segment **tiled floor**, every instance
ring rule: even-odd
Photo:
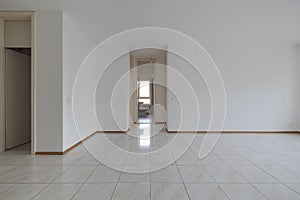
[[[160,130],[163,126],[142,125],[132,127],[130,134],[107,134],[107,136],[114,145],[127,150],[123,155],[119,155],[112,150],[107,150],[102,140],[104,134],[98,134],[88,140],[84,145],[80,145],[64,156],[54,155],[29,155],[29,144],[20,147],[0,154],[0,200],[11,199],[40,199],[44,200],[51,199],[91,199],[138,200],[151,199],[155,200],[182,199],[203,200],[218,199],[245,200],[243,199],[300,200],[300,134],[223,134],[212,152],[205,159],[199,159],[197,155],[201,144],[204,139],[205,134],[197,134],[192,144],[178,160],[159,170],[154,170],[166,164],[164,160],[176,155],[183,150],[182,145],[187,143],[187,139],[193,134],[168,134]],[[173,141],[178,136],[182,142],[168,148],[157,155],[147,153],[157,151]],[[128,171],[140,170],[144,167],[154,171],[147,173],[128,173]],[[111,165],[111,167],[106,166],[94,158],[94,156]],[[137,157],[127,152],[135,152]],[[121,167],[122,171],[112,169]],[[94,153],[96,155],[90,155],[89,151]],[[154,137],[153,133],[157,133]]]
[[[139,116],[138,119],[138,123],[141,124],[147,124],[152,123],[153,119],[153,115],[146,115],[144,116]]]

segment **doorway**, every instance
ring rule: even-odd
[[[0,102],[0,152],[17,148],[26,148],[29,152],[34,153],[34,87],[34,71],[33,46],[34,36],[33,26],[34,12],[0,12],[0,70],[1,74],[0,79],[1,84],[0,91],[1,95]]]
[[[151,79],[142,79],[137,81],[137,86],[138,90],[137,91],[138,111],[138,123],[143,124],[149,124],[153,122],[153,109],[151,109],[153,105],[153,80]]]
[[[5,53],[6,89],[5,87],[6,95],[6,105],[5,117],[6,121],[5,142],[5,150],[8,150],[30,142],[31,140],[31,48],[6,48]]]
[[[130,90],[131,94],[130,103],[130,114],[132,123],[142,124],[161,123],[166,123],[166,79],[166,51],[158,49],[142,49],[133,51],[130,54]]]

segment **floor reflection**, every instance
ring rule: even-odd
[[[138,119],[138,124],[151,124],[153,121],[153,116],[151,115],[147,115],[143,116],[139,116]]]
[[[151,125],[149,124],[139,124],[139,128],[141,129],[139,140],[139,143],[140,147],[150,147],[151,141]]]

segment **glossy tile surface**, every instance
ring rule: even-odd
[[[30,155],[30,143],[11,150],[0,153],[0,200],[31,199],[105,199],[109,200],[122,199],[174,199],[183,200],[187,199],[196,200],[200,199],[217,200],[252,199],[287,200],[300,199],[300,134],[222,134],[215,148],[204,158],[200,160],[198,156],[200,147],[205,138],[205,134],[186,133],[182,134],[169,134],[164,131],[164,125],[141,124],[133,126],[128,134],[111,133],[107,134],[97,134],[65,155]],[[113,145],[105,143],[104,137]]]

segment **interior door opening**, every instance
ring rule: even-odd
[[[160,123],[165,124],[167,119],[166,118],[166,61],[167,51],[159,49],[141,49],[130,52],[130,91],[131,95],[130,102],[130,111],[131,123],[144,124]]]
[[[35,134],[34,97],[34,45],[34,12],[24,12],[12,11],[6,12],[0,12],[0,152],[6,150],[19,151],[19,150],[34,154],[35,152]]]
[[[143,124],[141,123],[147,124],[151,124],[153,120],[153,118],[154,110],[152,109],[153,103],[153,80],[151,79],[147,79],[149,80],[140,80],[137,82],[138,86],[137,98],[138,104],[138,123]]]
[[[7,150],[26,144],[30,143],[31,139],[31,48],[6,48],[5,53],[6,80],[6,115],[5,148]]]

